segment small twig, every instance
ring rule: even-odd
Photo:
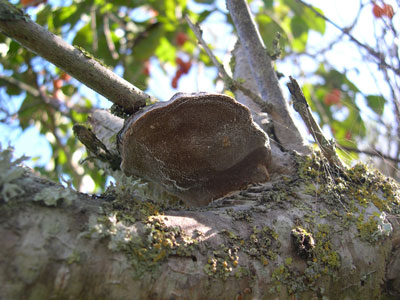
[[[111,154],[104,144],[100,141],[94,133],[83,125],[75,124],[73,127],[73,131],[75,135],[78,139],[95,158],[100,160],[109,164],[113,170],[118,170],[122,159],[118,156]]]
[[[376,51],[372,48],[369,46],[364,44],[357,39],[350,33],[348,28],[343,28],[338,25],[328,18],[315,9],[312,5],[308,4],[301,0],[295,0],[298,2],[307,7],[314,12],[315,15],[322,18],[329,23],[335,27],[350,38],[351,40],[364,49],[370,54],[378,60],[381,65],[386,67],[390,69],[398,75],[400,75],[400,69],[395,67],[388,64],[384,59],[386,55],[382,53]]]
[[[312,113],[303,93],[299,85],[296,80],[289,76],[290,81],[287,85],[292,96],[293,100],[293,106],[295,110],[299,113],[306,125],[308,129],[317,143],[326,159],[327,159],[332,167],[338,167],[342,170],[345,170],[344,164],[340,159],[337,154],[335,150],[335,143],[326,139],[320,127],[313,117]]]
[[[363,150],[356,148],[351,147],[342,145],[341,144],[337,144],[337,147],[340,149],[351,152],[354,152],[371,156],[377,157],[382,159],[391,161],[395,163],[400,163],[400,158],[395,158],[388,155],[386,155],[381,152],[377,150],[372,150],[374,151],[368,150]]]
[[[108,14],[106,14],[103,19],[104,24],[103,25],[106,42],[113,59],[116,60],[118,60],[119,56],[115,48],[115,46],[112,40],[111,34],[109,26],[109,18]]]
[[[6,76],[0,75],[0,79],[14,85],[20,89],[26,92],[35,97],[40,97],[43,101],[45,103],[49,105],[58,111],[63,115],[70,116],[70,110],[72,109],[77,112],[82,113],[88,113],[92,110],[78,105],[69,106],[66,104],[61,102],[57,99],[52,98],[46,95],[45,91],[43,91],[25,83],[18,80],[12,77],[8,77]]]
[[[261,107],[262,111],[269,113],[271,113],[273,109],[273,105],[271,103],[267,103],[260,97],[255,93],[238,82],[233,79],[227,72],[224,67],[210,49],[205,41],[202,36],[202,31],[198,24],[194,24],[190,19],[188,15],[186,15],[185,18],[189,26],[192,30],[201,45],[213,63],[217,68],[222,78],[226,85],[230,90],[234,90],[238,89],[242,91],[245,95],[251,98],[255,103]]]
[[[97,33],[96,14],[96,7],[94,4],[90,9],[91,26],[92,34],[92,47],[93,53],[95,53],[96,54],[98,50],[98,37]]]
[[[40,95],[39,91],[35,88],[31,86],[12,77],[5,76],[0,74],[0,80],[1,80],[5,81],[14,85],[20,89],[27,92],[35,97],[39,97]]]

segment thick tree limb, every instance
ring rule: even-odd
[[[256,82],[261,96],[266,102],[270,102],[273,106],[273,111],[269,114],[274,123],[275,133],[280,142],[285,149],[296,150],[301,153],[305,154],[309,153],[309,148],[305,146],[305,141],[294,122],[293,118],[289,110],[288,104],[284,97],[273,67],[273,62],[268,54],[259,32],[252,18],[250,10],[245,0],[227,0],[226,3],[239,37],[240,42],[244,46],[248,58],[251,71]]]
[[[272,104],[265,102],[259,95],[233,79],[227,72],[222,64],[220,63],[206,43],[202,36],[202,32],[198,24],[194,24],[191,20],[187,14],[185,18],[188,24],[192,30],[199,42],[213,63],[217,68],[219,73],[223,80],[227,88],[233,91],[237,89],[241,90],[244,94],[252,99],[256,103],[266,112],[272,113]]]
[[[318,199],[307,191],[311,184],[307,181],[287,178],[284,183],[277,181],[255,186],[235,194],[201,210],[167,209],[159,214],[161,206],[140,195],[141,186],[127,179],[108,193],[107,199],[87,196],[34,176],[16,164],[22,161],[10,162],[11,153],[0,152],[0,263],[0,299],[110,299],[228,299],[315,299],[324,297],[333,300],[356,299],[400,299],[399,229],[398,213],[391,216],[383,213],[370,201],[361,206],[357,201],[350,205],[358,212],[353,217],[328,201],[332,191],[321,192]],[[382,198],[375,198],[375,203],[385,203],[395,208],[396,199],[387,202]],[[245,200],[245,205],[227,207],[222,204]],[[371,220],[381,222],[379,226],[374,226]],[[364,238],[373,239],[368,243]]]
[[[31,51],[41,56],[105,97],[114,103],[122,107],[128,112],[132,112],[145,105],[151,97],[127,81],[121,78],[93,58],[87,53],[70,45],[57,36],[51,33],[31,20],[5,0],[0,0],[0,31],[4,34],[10,37]]]

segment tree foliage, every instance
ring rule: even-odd
[[[392,156],[393,168],[388,171],[395,177],[400,149],[399,135],[400,129],[399,88],[399,52],[394,40],[396,32],[396,9],[386,3],[375,1],[361,1],[353,23],[343,28],[324,16],[324,12],[299,0],[266,0],[261,1],[249,1],[262,36],[270,55],[278,58],[278,66],[288,64],[293,66],[295,75],[301,77],[305,94],[322,127],[336,139],[345,158],[357,158],[360,150],[369,150],[370,154],[388,159]],[[186,13],[202,27],[219,20],[232,32],[231,20],[222,1],[204,0],[138,0],[130,1],[124,0],[110,1],[96,0],[66,1],[60,5],[55,1],[22,0],[18,5],[27,11],[37,23],[92,55],[141,89],[146,90],[155,70],[161,70],[173,89],[178,90],[183,76],[197,77],[191,70],[199,67],[214,68],[210,59],[198,45],[196,38],[183,17]],[[45,136],[52,150],[52,157],[47,166],[36,166],[37,170],[54,180],[66,174],[77,189],[81,188],[83,178],[87,173],[93,180],[97,191],[106,185],[106,177],[89,162],[79,166],[78,161],[83,155],[82,146],[72,134],[73,123],[86,123],[89,110],[100,104],[80,84],[65,73],[44,60],[28,51],[6,36],[0,34],[0,59],[2,74],[0,78],[0,87],[4,96],[0,101],[2,123],[8,128],[19,126],[23,131],[34,126]],[[335,62],[328,59],[330,48],[343,43],[354,45],[365,63],[372,68],[380,89],[373,93],[365,92],[360,88],[352,69],[335,68]],[[353,34],[360,22],[361,16],[365,17],[375,25],[375,39],[372,44],[361,42]],[[321,45],[312,45],[315,36],[331,38]],[[22,99],[21,105],[15,110],[10,103],[16,99]],[[220,32],[213,32],[211,47],[220,37]],[[224,53],[229,45],[218,45],[217,53]],[[326,32],[328,28],[336,28],[334,38]],[[311,57],[312,67],[301,65]],[[220,81],[215,74],[214,82]],[[367,145],[360,149],[357,145]]]

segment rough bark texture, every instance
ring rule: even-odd
[[[9,162],[10,156],[2,152],[0,162],[1,173],[0,180],[0,265],[0,299],[239,299],[306,299],[400,299],[399,231],[399,207],[398,190],[386,179],[371,172],[358,174],[356,168],[350,172],[350,177],[364,178],[365,182],[346,189],[346,182],[342,182],[342,193],[338,190],[324,191],[326,184],[322,173],[316,176],[318,159],[301,161],[298,175],[255,186],[214,203],[209,207],[196,210],[166,208],[140,196],[144,190],[144,185],[125,178],[119,186],[113,187],[102,199],[77,193],[36,177],[30,172]],[[370,191],[369,198],[361,198],[361,190]],[[382,210],[391,211],[386,218]]]

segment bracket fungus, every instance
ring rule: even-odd
[[[242,189],[252,183],[264,182],[269,180],[268,168],[270,160],[270,148],[268,136],[253,121],[249,109],[232,98],[226,95],[203,93],[186,94],[178,92],[170,101],[157,103],[136,113],[126,120],[123,128],[119,134],[119,149],[122,159],[121,168],[126,175],[140,176],[158,184],[184,201],[190,206],[202,206],[233,191]]]

